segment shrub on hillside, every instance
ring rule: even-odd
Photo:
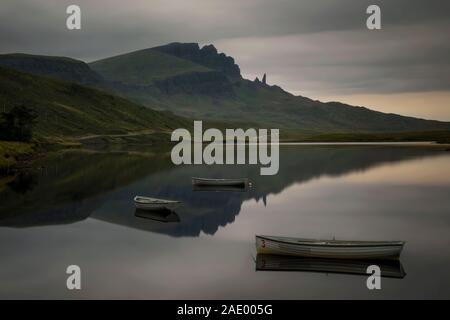
[[[13,141],[27,141],[31,140],[32,136],[32,131],[37,115],[32,109],[23,105],[13,107],[10,111],[1,113],[0,116],[0,140]]]

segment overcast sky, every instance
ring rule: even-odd
[[[279,85],[290,92],[326,101],[335,100],[366,106],[378,110],[450,121],[450,1],[440,0],[237,0],[111,0],[107,1],[81,0],[76,1],[54,0],[2,0],[0,7],[0,53],[19,52],[68,56],[88,61],[176,41],[215,45],[219,50],[234,57],[244,77],[251,78],[267,73],[268,83]],[[82,29],[73,31],[66,30],[66,6],[77,3],[82,9]],[[366,29],[366,8],[371,4],[379,4],[382,14],[382,29],[373,31]]]

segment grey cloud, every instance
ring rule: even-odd
[[[145,0],[75,1],[82,7],[82,31],[69,31],[65,29],[66,7],[74,2],[70,0],[3,0],[0,13],[0,52],[22,52],[68,56],[88,61],[175,41],[187,42],[214,43],[223,51],[235,57],[245,74],[252,77],[269,71],[269,79],[290,90],[317,93],[392,92],[404,91],[449,89],[449,65],[448,58],[450,51],[448,42],[450,2],[437,0],[378,0],[311,0],[307,1],[293,0],[228,0]],[[382,9],[383,30],[379,31],[368,31],[365,27],[365,10],[369,4],[378,4]]]
[[[428,25],[402,25],[386,28],[376,32],[365,30],[324,32],[273,37],[259,37],[218,40],[218,48],[239,57],[238,62],[250,78],[265,71],[269,73],[269,82],[276,82],[291,91],[300,92],[317,95],[324,91],[329,95],[364,93],[384,93],[438,90],[450,90],[450,44],[447,40],[448,34],[441,30],[450,30],[450,22]]]

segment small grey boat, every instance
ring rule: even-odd
[[[163,210],[165,209],[172,210],[180,205],[180,202],[178,201],[169,200],[153,198],[141,196],[137,196],[134,198],[135,206],[137,209],[148,210]]]
[[[282,255],[258,254],[255,263],[255,267],[256,271],[290,271],[305,272],[330,273],[360,275],[367,276],[367,268],[371,265],[377,265],[380,269],[382,277],[395,278],[400,279],[404,278],[406,274],[400,261],[398,260],[378,260],[364,259],[360,260],[346,259],[329,259],[319,258],[301,257]]]
[[[221,179],[201,178],[193,177],[192,180],[192,185],[198,187],[205,187],[209,186],[209,187],[213,186],[218,187],[238,187],[245,188],[249,186],[250,184],[248,179],[246,178],[228,179]]]
[[[401,241],[353,241],[331,240],[324,240],[306,239],[298,238],[256,235],[256,245],[257,253],[262,254],[272,254],[323,258],[346,259],[398,259],[405,243]]]

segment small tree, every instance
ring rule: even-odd
[[[36,112],[30,108],[23,105],[13,107],[9,112],[2,112],[0,119],[0,139],[12,141],[29,141],[32,137],[32,129],[35,123],[37,116]]]

